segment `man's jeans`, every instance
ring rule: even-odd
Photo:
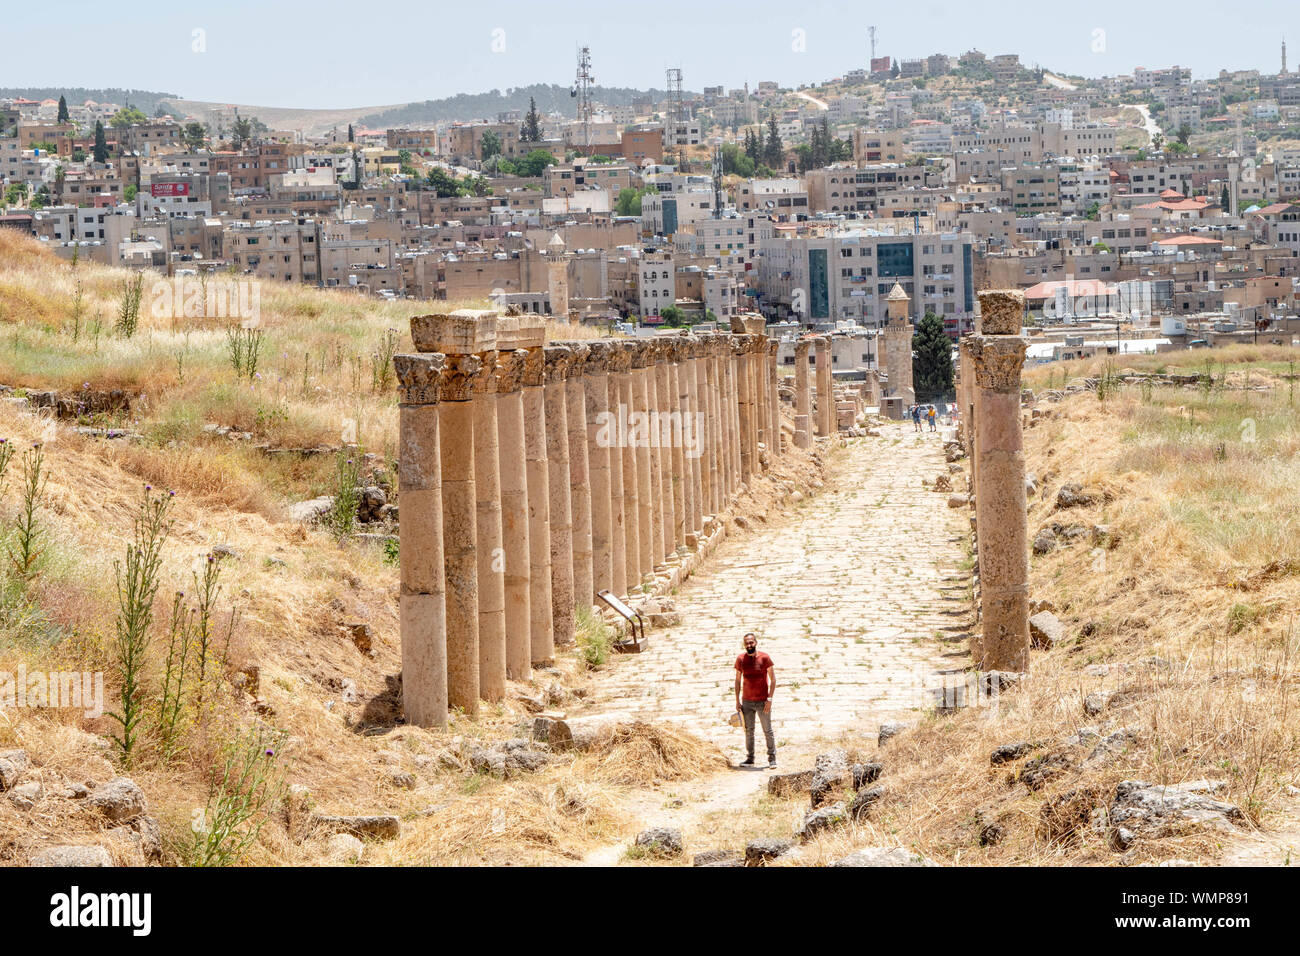
[[[747,756],[753,760],[755,748],[755,713],[759,716],[765,736],[769,761],[774,760],[776,753],[775,739],[772,728],[770,713],[766,710],[765,701],[756,701],[742,700],[741,705],[745,733]]]

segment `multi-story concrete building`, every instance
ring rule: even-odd
[[[768,316],[798,315],[806,322],[852,320],[869,327],[880,327],[887,319],[886,300],[895,282],[911,297],[913,317],[932,311],[946,318],[958,319],[974,315],[974,300],[972,236],[960,234],[899,234],[846,228],[819,235],[777,235],[760,243],[757,282],[761,307]]]

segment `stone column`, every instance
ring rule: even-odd
[[[663,496],[664,476],[661,468],[658,405],[659,400],[657,367],[661,361],[662,345],[660,339],[647,342],[646,364],[643,375],[645,394],[647,452],[650,466],[651,512],[650,556],[652,568],[662,567],[665,559],[662,543],[664,535],[664,517]]]
[[[720,458],[724,447],[724,423],[719,411],[717,360],[717,335],[711,335],[703,342],[703,356],[702,361],[706,376],[706,391],[705,414],[709,424],[709,445],[706,458],[712,493],[707,510],[709,514],[715,515],[721,512],[725,498],[725,477]]]
[[[749,385],[749,397],[748,410],[750,418],[751,450],[752,467],[755,474],[761,474],[762,468],[759,445],[765,435],[762,425],[763,417],[761,410],[763,406],[761,364],[762,341],[759,336],[751,333],[748,337],[748,346],[746,354],[746,361]]]
[[[709,388],[706,364],[707,348],[705,343],[697,338],[692,346],[691,364],[694,368],[698,411],[692,424],[694,432],[692,436],[696,453],[691,458],[690,466],[700,492],[696,529],[702,531],[704,515],[713,513],[713,488],[707,460],[708,447],[711,441],[714,424],[708,413],[709,404],[708,395]]]
[[[444,561],[446,580],[447,671],[448,707],[458,708],[468,717],[478,716],[480,692],[478,554],[474,440],[475,418],[474,388],[485,370],[478,354],[448,355],[440,388],[439,425],[442,466],[442,486]]]
[[[602,339],[588,343],[589,351],[584,367],[583,383],[586,418],[588,465],[590,488],[593,602],[595,592],[607,590],[614,592],[611,511],[611,449],[617,454],[611,438],[613,432],[609,414],[609,364],[610,344]]]
[[[753,472],[753,464],[751,456],[751,421],[749,413],[750,401],[750,381],[748,361],[748,337],[744,335],[732,335],[736,388],[736,402],[739,426],[741,480],[748,483]]]
[[[643,414],[648,411],[647,370],[652,345],[647,342],[636,342],[632,352],[632,365],[631,380],[634,412],[641,413],[642,428],[633,430],[637,435],[635,459],[638,502],[637,517],[638,566],[639,574],[636,584],[646,583],[653,575],[652,513],[653,509],[651,482],[651,459],[648,444],[648,425]]]
[[[544,347],[546,366],[545,405],[546,431],[546,445],[550,499],[550,530],[552,610],[555,645],[567,645],[574,641],[574,594],[573,537],[567,399],[567,378],[573,359],[573,351],[563,344]]]
[[[677,540],[675,536],[676,522],[675,489],[676,480],[673,463],[673,450],[681,443],[673,423],[680,418],[674,414],[677,403],[677,396],[671,382],[671,373],[675,344],[670,338],[659,342],[658,359],[655,366],[656,382],[657,408],[660,414],[659,447],[660,492],[662,497],[662,535],[660,546],[666,561],[675,557]]]
[[[628,592],[628,576],[627,572],[628,552],[626,520],[626,498],[624,473],[625,449],[623,430],[625,423],[622,392],[623,377],[627,374],[630,359],[628,353],[621,343],[611,342],[608,350],[607,401],[611,424],[609,438],[611,591],[617,596],[625,596]]]
[[[683,438],[687,434],[686,430],[695,419],[695,409],[692,403],[692,386],[694,379],[690,363],[691,341],[689,337],[683,337],[675,343],[677,362],[675,374],[678,402],[683,428]],[[697,506],[694,499],[695,489],[691,479],[689,460],[684,446],[674,453],[674,464],[679,483],[682,506],[680,521],[680,532],[677,538],[678,547],[689,549],[688,537],[693,531],[692,516]]]
[[[442,520],[441,461],[439,434],[439,385],[444,356],[400,354],[393,357],[400,390],[399,419],[399,493],[404,522],[399,540],[401,577],[399,607],[402,665],[402,702],[407,721],[416,727],[446,727],[447,711],[445,588]]]
[[[1024,671],[1028,666],[1028,577],[1029,571],[1025,478],[1020,401],[1022,368],[1027,344],[1020,334],[1024,307],[1023,294],[1017,290],[979,292],[983,333],[971,337],[972,362],[979,398],[977,499],[981,504],[978,530],[982,620],[981,665],[983,670]]]
[[[724,353],[728,383],[728,396],[729,414],[733,436],[732,460],[733,476],[733,490],[738,491],[740,485],[747,481],[748,475],[745,466],[747,454],[744,450],[746,440],[742,422],[741,410],[742,400],[740,372],[741,343],[738,335],[732,334],[727,341],[730,352],[729,356]]]
[[[567,379],[567,405],[572,522],[572,553],[575,607],[589,611],[594,601],[593,566],[592,486],[590,480],[586,408],[585,367],[591,348],[584,342],[567,343],[573,352],[573,363]]]
[[[815,339],[816,351],[816,432],[823,438],[835,433],[835,376],[831,375],[831,338],[827,336],[820,336]]]
[[[498,416],[497,371],[498,351],[482,352],[483,372],[476,381],[473,400],[474,410],[473,434],[476,504],[479,652],[479,695],[484,701],[495,702],[504,699],[507,664],[505,617],[505,577]]]
[[[776,459],[782,452],[779,373],[778,362],[779,341],[769,338],[767,345],[768,405],[770,420],[769,432],[772,436],[771,459],[774,464]]]
[[[795,445],[800,448],[809,448],[812,443],[811,418],[811,386],[809,374],[809,355],[812,343],[808,338],[800,338],[795,345],[795,394],[796,404],[795,427]]]
[[[515,680],[527,680],[531,667],[531,604],[527,448],[522,381],[527,350],[502,351],[498,360],[496,377],[502,543],[504,566],[504,592],[507,678]]]
[[[619,383],[622,457],[622,471],[624,498],[624,514],[626,591],[628,595],[639,592],[644,570],[641,563],[639,479],[637,451],[631,439],[630,417],[635,410],[632,363],[640,346],[634,341],[619,342],[622,358],[617,376]]]
[[[532,666],[550,666],[554,657],[554,624],[553,620],[550,524],[550,490],[544,391],[546,366],[544,348],[537,346],[528,348],[523,371],[523,403],[525,434],[529,545],[530,563],[529,591],[530,607],[530,652]]]
[[[737,484],[735,462],[735,424],[733,418],[733,404],[731,392],[730,363],[730,348],[727,335],[715,336],[713,357],[716,379],[715,390],[717,414],[722,426],[724,443],[719,455],[719,467],[723,474],[723,494],[720,501],[720,509],[728,507]]]

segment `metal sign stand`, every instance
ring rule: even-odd
[[[614,650],[620,653],[639,653],[648,647],[648,640],[645,635],[644,622],[639,612],[632,609],[607,589],[597,592],[597,597],[629,624],[629,637],[625,640],[613,643]]]

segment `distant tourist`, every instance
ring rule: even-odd
[[[929,430],[933,432],[937,430],[937,412],[935,406],[929,404],[927,412],[927,417],[929,425]]]
[[[769,768],[777,767],[775,739],[771,722],[771,705],[776,685],[776,680],[772,659],[766,654],[757,650],[757,636],[748,632],[743,638],[744,652],[737,657],[735,664],[736,675],[735,680],[736,709],[743,719],[747,754],[742,766],[755,766],[755,714],[759,716],[765,736]]]
[[[921,412],[919,404],[911,407],[911,416],[914,423],[914,427],[917,432],[921,432]]]

